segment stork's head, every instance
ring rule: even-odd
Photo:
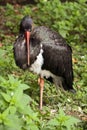
[[[27,55],[28,65],[30,65],[30,43],[29,45],[30,39],[30,34],[32,30],[32,26],[33,22],[31,18],[28,16],[27,16],[23,17],[23,19],[21,20],[20,27],[20,33],[23,34],[24,34],[26,41],[27,46],[26,44],[27,47]]]
[[[31,32],[32,30],[32,26],[33,22],[31,18],[28,16],[27,16],[23,17],[23,19],[21,20],[20,27],[20,33],[25,33],[27,31]]]

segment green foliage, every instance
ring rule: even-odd
[[[47,124],[47,129],[52,130],[59,130],[57,129],[62,130],[75,130],[75,129],[74,125],[78,123],[80,120],[77,119],[73,117],[65,115],[64,111],[61,109],[59,109],[59,114],[56,115],[55,118],[50,120]]]
[[[20,83],[22,82],[16,78],[14,78],[11,74],[10,76],[9,74],[8,79],[6,79],[2,77],[0,77],[0,90],[1,88],[0,97],[0,130],[23,130],[21,129],[28,130],[34,130],[32,129],[38,130],[37,122],[38,124],[39,122],[38,113],[36,113],[31,109],[30,105],[29,105],[32,100],[29,96],[24,93],[24,90],[28,89],[29,87],[28,85]]]
[[[0,130],[23,130],[39,130],[39,126],[41,126],[41,130],[51,129],[54,130],[58,129],[63,130],[61,129],[67,130],[65,129],[70,130],[70,128],[73,128],[73,130],[74,130],[74,126],[76,124],[80,121],[79,120],[75,118],[70,116],[66,116],[64,112],[60,109],[58,114],[46,123],[45,123],[43,128],[42,125],[42,121],[40,124],[40,121],[38,113],[33,111],[31,108],[31,106],[29,105],[32,100],[29,96],[24,93],[24,90],[28,89],[29,87],[28,85],[20,83],[22,82],[16,78],[15,79],[12,75],[8,75],[8,78],[6,79],[1,76],[0,77],[0,90],[1,88],[0,97]]]
[[[13,5],[12,5],[8,3],[7,2],[6,8],[5,17],[8,17],[8,19],[5,23],[6,28],[9,28],[11,32],[12,31],[14,34],[18,32],[19,24],[20,18],[21,20],[23,16],[26,15],[30,15],[31,13],[31,11],[30,6],[27,6],[22,8],[20,6],[19,5],[17,10],[15,10],[16,5],[14,8]],[[22,12],[20,15],[20,8],[21,8],[21,12]],[[15,25],[16,25],[16,26],[15,27]]]
[[[86,29],[87,23],[85,21],[87,18],[87,6],[83,0],[76,2],[69,2],[61,3],[60,0],[47,1],[43,0],[44,1],[39,0],[40,2],[36,5],[38,6],[38,10],[32,15],[37,15],[36,19],[36,23],[40,25],[44,25],[49,26],[49,27],[54,29],[59,32],[60,32],[60,33],[63,37],[67,38],[67,36],[69,37],[68,40],[70,41],[74,40],[73,41],[77,42],[77,39],[79,42],[79,40],[83,42],[85,39],[86,41],[86,34],[87,36]]]

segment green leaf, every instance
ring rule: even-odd
[[[9,106],[9,108],[8,108],[10,113],[13,114],[15,114],[17,110],[15,106]]]
[[[10,102],[11,98],[12,97],[7,94],[3,92],[1,94],[6,102]]]
[[[7,130],[21,130],[22,124],[22,120],[18,118],[19,117],[13,114],[12,115],[8,115],[8,120],[9,121],[5,122],[5,124],[7,128]]]
[[[67,117],[69,117],[68,120],[65,121],[64,126],[66,126],[67,130],[69,130],[80,122],[82,122],[78,119],[70,116]]]
[[[56,118],[52,119],[47,123],[48,127],[49,125],[52,126],[58,126],[59,124],[59,123]]]
[[[28,85],[24,84],[20,84],[19,87],[23,90],[29,89],[30,87]]]
[[[31,124],[30,126],[30,130],[38,130],[40,129],[36,126],[38,125]]]

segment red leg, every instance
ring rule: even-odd
[[[40,77],[38,80],[38,84],[40,85],[40,110],[42,110],[43,102],[43,95],[44,83],[44,79]]]

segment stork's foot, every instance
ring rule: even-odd
[[[44,83],[44,79],[40,77],[38,80],[38,83],[40,87],[40,110],[42,110],[43,102],[43,95]]]
[[[71,89],[69,90],[70,92],[75,94],[76,92],[76,90],[75,89]]]

